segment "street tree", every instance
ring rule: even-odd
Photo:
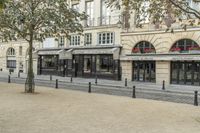
[[[180,22],[184,22],[182,21],[188,20],[189,23],[183,23],[182,26],[185,30],[188,25],[200,24],[200,0],[107,0],[109,6],[114,6],[118,8],[123,8],[126,15],[125,16],[129,18],[131,13],[135,13],[135,23],[137,27],[142,27],[142,23],[146,20],[154,24],[165,23],[168,28],[170,28],[171,27],[173,23]]]
[[[33,60],[32,53],[33,47],[33,43],[36,41],[42,41],[46,38],[50,37],[54,37],[56,38],[62,36],[69,37],[69,33],[81,33],[83,30],[81,23],[82,20],[86,19],[85,13],[80,13],[74,9],[70,8],[69,4],[67,0],[10,0],[5,2],[5,6],[0,14],[0,37],[5,41],[15,40],[22,39],[26,40],[29,47],[28,56],[29,54],[28,65],[28,70],[25,88],[25,93],[34,93],[34,83]]]

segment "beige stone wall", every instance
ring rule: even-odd
[[[19,40],[17,41],[1,42],[0,45],[0,69],[1,69],[5,72],[9,72],[9,69],[7,67],[7,51],[9,48],[13,48],[15,49],[16,57],[16,69],[14,69],[14,73],[15,71],[16,73],[21,69],[22,69],[24,73],[26,73],[27,67],[27,62],[28,58],[27,55],[27,51],[29,46],[27,42],[23,40]],[[34,42],[34,46],[33,46],[36,50],[38,49],[42,46],[40,42]],[[34,70],[37,70],[37,68],[35,68],[35,66],[37,66],[36,62],[34,60],[34,66]],[[22,55],[20,55],[19,50],[20,52],[20,47],[22,47]],[[21,68],[20,67],[20,63],[22,63],[23,67]]]
[[[162,84],[163,80],[164,80],[166,84],[170,84],[170,62],[162,61],[156,61],[156,83],[158,84]]]
[[[191,29],[193,30],[183,31],[175,31],[175,33],[167,33],[164,31],[157,32],[159,31],[150,32],[130,33],[122,33],[121,38],[121,43],[123,47],[122,54],[122,55],[131,54],[132,48],[138,43],[142,41],[147,41],[151,43],[155,48],[156,49],[156,53],[169,53],[169,51],[173,44],[177,41],[183,39],[191,39],[195,41],[196,43],[200,45],[200,29]]]
[[[183,39],[189,39],[194,40],[200,47],[200,29],[188,29],[188,31],[176,30],[175,29],[175,33],[167,33],[164,31],[143,32],[136,33],[122,33],[121,36],[121,43],[123,47],[121,57],[125,57],[126,55],[130,55],[132,51],[132,48],[138,43],[142,41],[147,41],[151,43],[155,48],[156,49],[156,53],[165,54],[169,53],[170,49],[176,41]],[[158,84],[162,84],[162,81],[165,80],[166,82],[166,84],[170,84],[170,61],[156,61],[156,83]],[[122,77],[131,77],[132,73],[132,68],[128,67],[129,66],[124,64],[131,64],[132,61],[122,61],[122,69],[123,69],[122,73]]]
[[[126,77],[130,82],[132,79],[132,62],[130,61],[121,61],[122,73],[122,80],[125,80]]]

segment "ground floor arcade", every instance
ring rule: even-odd
[[[139,56],[140,55],[128,57],[127,56],[126,60],[121,60],[122,70],[122,79],[126,78],[132,81],[145,82],[149,82],[158,84],[162,84],[163,80],[167,84],[189,85],[191,85],[200,86],[200,56],[199,54],[195,55],[188,54],[180,55],[169,54],[167,55],[163,55],[159,54],[161,55],[157,55]]]

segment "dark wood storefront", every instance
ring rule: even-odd
[[[38,59],[38,74],[41,75],[49,75],[66,76],[71,76],[72,74],[72,60],[68,59],[64,60],[59,60],[59,55],[40,55]]]
[[[76,65],[72,68],[76,69],[74,71],[74,76],[77,77],[81,77],[92,78],[97,76],[99,78],[110,79],[121,80],[120,63],[120,61],[118,60],[114,60],[112,55],[106,54],[108,55],[103,54],[105,55],[74,55],[73,57],[74,65]]]
[[[89,49],[68,50],[58,50],[54,52],[45,51],[39,52],[38,57],[38,74],[41,75],[48,75],[67,76],[80,77],[93,78],[98,77],[96,78],[110,79],[117,80],[121,80],[121,73],[120,60],[118,59],[119,55],[119,50],[118,53],[115,53],[115,50],[118,50],[118,48],[106,48],[104,49],[99,49],[101,50],[95,49]],[[65,53],[62,55],[62,51]],[[79,54],[82,53],[85,52],[84,54]],[[90,54],[86,54],[89,53],[90,51]],[[53,53],[55,54],[50,54]]]

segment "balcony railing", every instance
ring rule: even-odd
[[[101,26],[112,25],[119,24],[119,21],[121,24],[123,20],[121,15],[116,15],[118,16],[104,16],[96,18],[87,18],[89,19],[85,20],[85,22],[84,26],[86,27]]]
[[[117,23],[122,22],[122,16],[120,15],[116,16],[103,16],[98,18],[98,24],[99,26],[104,25],[108,25],[119,24]]]
[[[87,18],[89,19],[85,20],[85,27],[90,27],[95,26],[95,18]]]

